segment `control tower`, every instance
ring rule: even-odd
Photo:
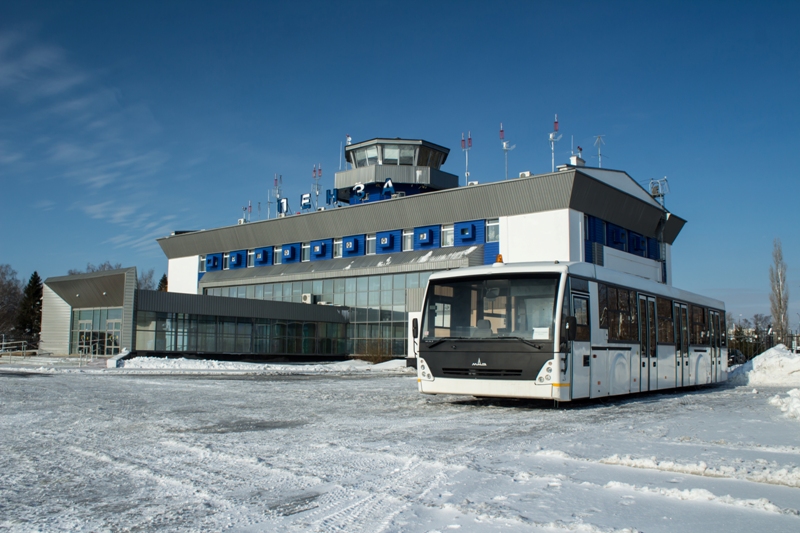
[[[339,201],[353,205],[427,192],[454,188],[458,186],[459,176],[439,170],[449,154],[449,149],[423,140],[393,139],[378,138],[350,145],[345,147],[345,156],[352,169],[335,173],[336,198]]]

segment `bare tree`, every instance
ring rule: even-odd
[[[786,336],[789,331],[788,310],[789,288],[787,283],[786,274],[787,268],[783,258],[781,240],[776,238],[774,244],[772,256],[774,264],[770,267],[769,274],[771,289],[770,297],[771,313],[773,320],[772,326],[777,342],[786,342]]]
[[[11,334],[15,327],[19,305],[22,298],[22,283],[17,277],[17,273],[9,264],[0,264],[0,334]]]
[[[89,262],[85,270],[75,269],[71,269],[68,271],[68,275],[72,275],[86,273],[90,273],[102,271],[117,270],[123,268],[121,263],[112,264],[107,259],[105,262],[95,265]]]
[[[152,267],[151,269],[144,271],[139,275],[138,280],[138,289],[143,290],[155,290],[156,286],[154,279],[154,270]]]

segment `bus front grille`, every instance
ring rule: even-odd
[[[496,369],[474,368],[442,368],[443,377],[461,377],[484,378],[502,378],[519,377],[523,374],[521,369]]]

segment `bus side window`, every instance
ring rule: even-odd
[[[590,341],[589,303],[588,298],[576,296],[573,296],[573,303],[574,314],[577,324],[575,341]]]

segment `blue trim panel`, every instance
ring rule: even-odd
[[[214,254],[206,254],[206,271],[209,272],[218,271],[222,270],[222,261],[223,253],[218,253]]]
[[[454,224],[454,246],[466,246],[482,244],[485,242],[485,220],[472,221],[462,222]]]
[[[489,243],[484,243],[484,264],[489,265],[494,263],[497,255],[499,254],[499,242],[493,242]]]
[[[607,222],[606,227],[606,246],[623,251],[627,251],[627,238],[628,232],[623,228]]]
[[[332,259],[333,239],[325,239],[310,242],[311,251],[310,256],[310,261],[315,261]]]
[[[262,248],[256,248],[254,251],[254,267],[264,266],[268,266],[272,265],[273,259],[274,247],[264,247]]]
[[[293,243],[291,244],[284,244],[282,251],[282,264],[300,263],[301,254],[301,243]]]
[[[241,250],[229,252],[229,269],[233,270],[235,269],[246,268],[247,256],[247,250]]]
[[[401,252],[402,242],[402,230],[395,230],[376,233],[376,254],[382,254],[397,253]]]
[[[342,240],[342,257],[351,257],[364,255],[365,247],[365,235],[356,235],[354,236],[344,237]]]
[[[414,251],[436,248],[440,247],[440,239],[441,225],[434,225],[432,226],[418,227],[414,229]]]

